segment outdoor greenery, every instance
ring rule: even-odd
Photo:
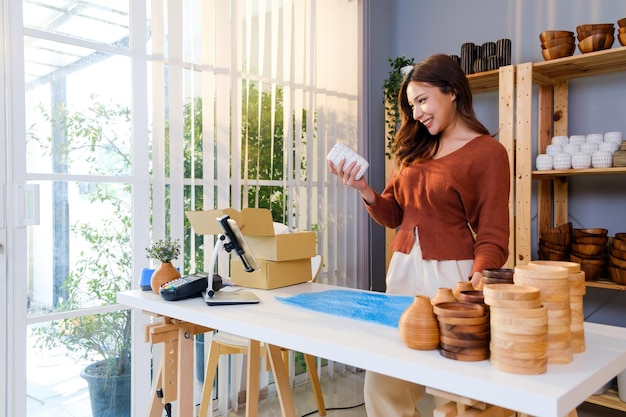
[[[411,65],[415,63],[413,58],[408,59],[403,56],[392,59],[388,59],[391,67],[388,78],[384,82],[383,86],[384,94],[385,117],[387,130],[387,135],[386,139],[387,145],[385,154],[387,158],[391,158],[396,131],[400,122],[400,115],[398,109],[398,95],[404,77],[401,71],[402,68]]]

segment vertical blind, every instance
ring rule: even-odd
[[[351,0],[185,0],[181,1],[151,0],[148,13],[150,35],[148,54],[151,61],[152,175],[153,239],[171,235],[184,241],[186,226],[184,211],[223,208],[263,207],[271,209],[275,221],[303,230],[316,230],[317,250],[325,258],[320,282],[349,287],[367,288],[366,272],[359,265],[364,256],[358,252],[366,234],[358,222],[364,211],[357,193],[341,184],[328,171],[326,155],[335,142],[342,142],[356,150],[362,149],[357,133],[358,77],[358,2]],[[197,236],[191,232],[189,248],[190,270],[198,269],[213,251],[214,236]],[[220,254],[219,271],[228,274],[226,254]]]

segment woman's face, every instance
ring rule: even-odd
[[[431,135],[435,135],[445,130],[454,121],[456,113],[456,105],[455,101],[456,95],[453,93],[442,93],[439,88],[422,82],[412,81],[407,86],[407,98],[412,110],[412,117],[424,125]]]

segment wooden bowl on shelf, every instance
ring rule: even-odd
[[[608,236],[590,236],[586,237],[581,237],[575,238],[573,243],[580,244],[602,245],[604,245],[605,246],[608,242]]]
[[[611,280],[618,284],[622,285],[626,285],[626,269],[622,269],[614,266],[609,265],[608,268],[608,273]]]
[[[624,18],[622,18],[617,21],[618,26],[621,27],[626,27],[626,17]]]
[[[626,32],[624,33],[619,33],[618,36],[618,40],[621,46],[626,46]]]
[[[546,41],[541,43],[541,45],[542,49],[546,49],[549,48],[563,44],[574,44],[575,42],[575,37],[571,37],[567,36],[569,37],[564,37],[552,39]]]
[[[625,33],[626,33],[626,27],[619,27],[617,32],[618,34]]]
[[[577,38],[579,42],[586,38],[596,34],[608,34],[615,35],[615,31],[612,27],[610,30],[600,29],[591,30],[587,31],[582,31],[578,33]]]
[[[573,55],[575,48],[575,44],[562,44],[550,48],[542,49],[542,55],[546,61],[560,58],[567,57]]]
[[[567,37],[574,37],[574,32],[570,31],[560,30],[546,30],[548,31],[540,32],[539,37],[541,42],[545,42],[549,40],[558,38]]]
[[[626,251],[626,240],[622,240],[617,238],[614,238],[612,241],[611,247],[613,247],[621,251]]]
[[[484,307],[478,304],[466,302],[444,302],[433,306],[433,308],[435,315],[443,317],[472,318],[484,316]]]
[[[555,233],[545,233],[540,236],[540,240],[561,246],[569,246],[571,242],[571,233],[559,233],[553,232]]]
[[[604,236],[608,235],[608,229],[600,228],[581,228],[577,229],[572,229],[572,235],[576,238],[581,237],[600,236]]]
[[[612,23],[600,23],[596,24],[582,24],[577,26],[576,29],[577,34],[579,34],[590,31],[598,30],[602,30],[606,31],[610,30],[614,30],[615,25]]]
[[[578,46],[579,49],[582,54],[608,49],[611,48],[614,42],[614,35],[610,33],[597,33],[589,36],[579,41]]]
[[[576,243],[572,243],[571,248],[573,252],[578,253],[584,255],[592,256],[599,255],[606,252],[607,248],[606,244],[602,245],[592,244]]]
[[[610,247],[612,248],[609,248],[609,255],[622,260],[626,261],[626,251],[620,250],[614,247]]]

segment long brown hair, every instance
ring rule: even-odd
[[[405,77],[400,88],[398,98],[400,113],[401,125],[396,135],[394,146],[394,150],[397,166],[401,168],[421,160],[432,158],[439,150],[441,133],[432,136],[421,123],[413,119],[413,113],[407,97],[407,86],[412,81],[422,82],[439,88],[442,93],[447,94],[452,92],[456,93],[456,110],[458,115],[471,129],[484,134],[489,134],[488,130],[477,118],[473,109],[471,92],[468,81],[460,66],[446,54],[437,54],[431,56],[413,67]]]

